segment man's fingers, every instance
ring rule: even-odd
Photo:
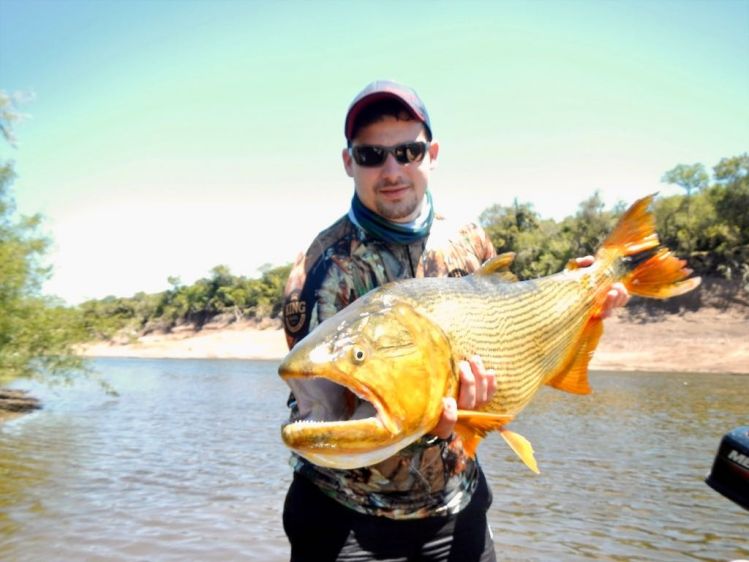
[[[628,303],[630,296],[625,286],[621,283],[615,283],[606,295],[606,299],[603,305],[602,315],[605,319],[610,316],[615,308],[622,307]]]
[[[457,405],[455,399],[451,397],[445,397],[443,400],[443,411],[440,420],[431,433],[442,439],[449,439],[454,429],[457,419]]]
[[[474,409],[476,402],[476,378],[473,371],[473,368],[468,361],[461,361],[459,364],[460,379],[459,390],[459,395],[457,405],[460,409]]]
[[[610,293],[614,291],[615,295],[613,306],[616,307],[622,307],[626,305],[629,301],[630,297],[629,293],[627,289],[621,282],[616,282],[612,287]]]
[[[480,356],[475,355],[470,358],[469,363],[471,367],[475,382],[475,400],[474,407],[480,406],[487,401],[488,383],[488,375]]]
[[[494,371],[485,369],[482,359],[478,356],[473,356],[467,361],[462,361],[459,366],[460,368],[460,385],[458,403],[459,408],[464,409],[474,409],[488,402],[496,388],[496,380]]]
[[[489,401],[493,395],[496,389],[496,374],[494,370],[487,370],[486,372],[488,376],[486,379],[487,384],[486,385],[486,397],[485,402]]]
[[[609,317],[614,309],[625,306],[628,302],[630,297],[627,288],[619,282],[612,285],[612,287],[608,292],[602,307],[601,317],[605,318]],[[575,259],[576,264],[580,267],[589,267],[594,263],[595,259],[591,254],[587,256],[581,257]]]

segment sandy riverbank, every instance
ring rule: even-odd
[[[606,320],[604,333],[591,364],[591,369],[657,372],[689,372],[749,374],[749,317],[744,310],[704,307],[698,310],[675,314],[667,314],[641,321],[623,311]],[[222,326],[209,326],[198,332],[186,328],[167,334],[151,334],[126,344],[101,342],[84,345],[78,350],[82,355],[90,357],[191,358],[228,358],[278,360],[286,354],[287,350],[283,332],[277,324],[263,329],[252,323],[238,323]],[[0,422],[22,414],[15,407],[10,412],[0,402]]]
[[[665,315],[654,321],[640,322],[623,313],[606,320],[604,334],[591,364],[591,369],[642,371],[730,372],[749,374],[749,321],[745,315],[713,308],[705,308],[695,312]],[[282,330],[275,326],[265,329],[259,329],[253,325],[239,323],[226,326],[212,326],[197,332],[185,330],[170,334],[150,334],[128,344],[94,343],[82,347],[81,352],[88,357],[202,358],[281,359],[287,350]]]

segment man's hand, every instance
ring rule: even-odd
[[[614,308],[625,306],[629,300],[630,296],[625,286],[621,283],[614,283],[608,293],[602,307],[602,317],[605,318],[610,316]],[[581,267],[588,267],[594,263],[594,257],[590,255],[575,259],[576,264]]]
[[[443,439],[448,439],[452,433],[457,420],[457,409],[475,409],[485,404],[491,399],[496,387],[495,372],[485,369],[480,356],[474,356],[465,361],[461,361],[459,365],[460,378],[459,383],[459,394],[457,402],[453,397],[447,397],[443,399],[443,411],[441,419],[431,433]]]

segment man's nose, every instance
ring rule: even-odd
[[[402,165],[397,161],[392,153],[388,153],[384,162],[382,166],[383,167],[382,171],[384,175],[390,176],[395,175],[401,175],[401,169]]]

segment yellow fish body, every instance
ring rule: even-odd
[[[486,368],[496,372],[496,390],[490,402],[476,411],[459,411],[456,429],[471,456],[487,432],[496,428],[531,470],[538,471],[530,443],[505,427],[530,401],[544,383],[574,393],[588,394],[587,367],[602,333],[601,307],[612,284],[621,280],[632,294],[653,298],[666,298],[687,292],[699,286],[700,278],[690,278],[684,262],[659,245],[652,214],[648,211],[653,195],[635,202],[597,252],[593,266],[578,269],[573,263],[559,274],[517,283],[508,271],[513,255],[506,253],[486,263],[476,274],[460,278],[420,278],[394,282],[375,289],[317,327],[291,350],[279,367],[279,374],[293,390],[300,416],[282,428],[282,439],[287,446],[315,464],[336,468],[356,468],[378,463],[431,431],[441,417],[443,396],[458,396],[458,362],[474,355],[480,356]]]

